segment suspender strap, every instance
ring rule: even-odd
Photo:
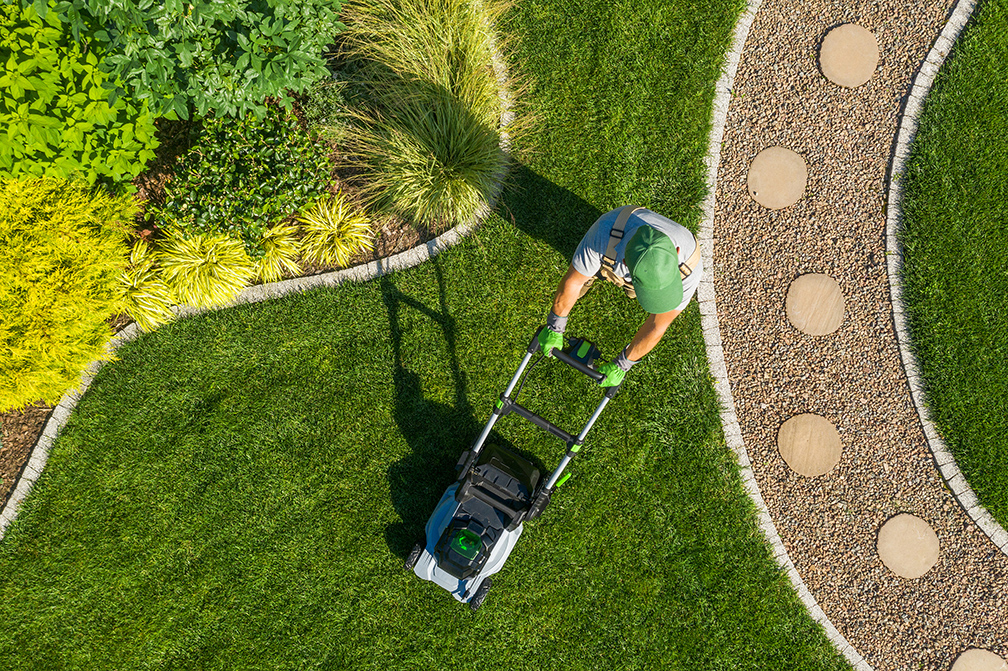
[[[687,260],[679,264],[681,279],[684,280],[691,275],[693,270],[696,266],[701,256],[701,251],[699,243],[694,235],[695,247],[694,251]]]
[[[625,226],[631,214],[636,211],[644,208],[635,206],[630,205],[622,207],[611,230],[606,251],[602,260],[602,265],[612,271],[615,265],[616,251],[617,246],[624,236]]]

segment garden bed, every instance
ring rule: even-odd
[[[158,229],[147,222],[144,209],[147,203],[164,204],[164,185],[170,177],[177,157],[189,149],[189,132],[194,122],[160,119],[156,122],[160,144],[146,169],[132,181],[137,190],[135,196],[141,207],[135,221],[135,237],[150,241],[160,235]],[[2,510],[40,437],[53,407],[40,401],[22,410],[0,413],[0,435],[3,439],[0,455],[0,510]],[[388,257],[432,240],[443,231],[411,223],[404,218],[393,215],[385,215],[372,222],[373,249],[354,253],[347,267],[354,267]],[[334,193],[339,189],[347,189],[346,176],[350,169],[341,162],[341,154],[337,146],[331,146],[330,159],[335,166],[330,192]],[[302,267],[302,273],[284,278],[303,277],[341,270],[341,266],[325,265],[305,263]],[[113,333],[120,332],[134,322],[127,314],[117,314],[108,321]],[[301,112],[296,102],[294,111],[301,119]]]

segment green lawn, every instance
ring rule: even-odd
[[[487,417],[544,313],[578,238],[599,213],[626,201],[640,202],[695,226],[713,85],[741,3],[581,2],[521,2],[508,21],[521,40],[515,58],[536,83],[526,103],[540,123],[524,145],[500,210],[476,234],[430,263],[381,280],[218,312],[172,324],[121,348],[118,361],[103,368],[53,448],[48,467],[0,546],[0,668],[510,669],[847,669],[772,560],[722,435],[695,302],[673,325],[660,346],[633,371],[572,466],[572,475],[541,519],[529,524],[480,612],[474,615],[443,591],[403,570],[401,562],[454,473],[453,466]],[[570,428],[585,420],[600,391],[563,366],[540,364],[522,394],[523,402]],[[593,337],[610,357],[629,340],[644,314],[612,286],[595,287],[576,308],[568,331]],[[499,422],[499,439],[551,469],[563,451],[560,442],[513,416]]]
[[[1004,526],[1008,526],[1008,140],[1008,0],[982,1],[942,70],[926,102],[907,171],[904,201],[905,229],[902,240],[906,253],[903,275],[905,297],[915,346],[926,385],[929,408],[958,464],[985,507]]]

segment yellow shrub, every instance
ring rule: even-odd
[[[116,293],[116,283],[127,262],[126,223],[135,216],[136,206],[129,196],[113,197],[100,189],[93,190],[81,183],[51,178],[11,179],[0,179],[0,411],[18,409],[38,400],[53,404],[77,382],[83,369],[93,360],[107,358],[104,347],[112,335],[106,320],[123,307]]]

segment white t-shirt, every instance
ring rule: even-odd
[[[627,282],[631,282],[631,275],[624,261],[625,249],[639,226],[647,225],[668,236],[676,246],[680,263],[686,261],[694,253],[696,241],[693,235],[688,229],[669,219],[646,209],[639,209],[631,214],[626,223],[623,237],[616,246],[614,272],[624,278]],[[587,276],[594,276],[599,272],[609,241],[610,233],[619,213],[622,208],[618,208],[601,215],[584,236],[575,251],[571,264],[577,272]],[[691,274],[683,281],[683,300],[677,310],[681,310],[685,308],[699,284],[703,270],[702,261],[698,261]]]

